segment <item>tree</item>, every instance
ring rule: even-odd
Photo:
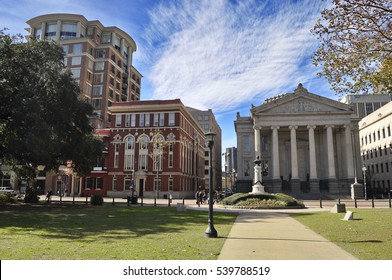
[[[101,155],[102,149],[102,144],[100,140],[92,136],[93,128],[90,126],[88,116],[92,114],[93,110],[92,106],[78,99],[80,88],[73,79],[71,73],[65,70],[63,62],[64,56],[62,48],[54,42],[36,41],[23,42],[21,35],[9,36],[0,30],[0,160],[14,168],[17,173],[34,175],[38,165],[45,165],[46,170],[56,170],[68,160],[72,160],[76,172],[82,175],[90,171],[97,157]]]
[[[319,74],[327,79],[333,90],[340,94],[347,93],[392,93],[392,2],[388,0],[332,0],[332,6],[323,10],[320,18],[312,30],[321,42],[321,46],[315,53],[313,59],[314,64],[322,68]]]

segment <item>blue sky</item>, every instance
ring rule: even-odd
[[[237,111],[243,116],[249,116],[251,104],[258,105],[262,104],[266,98],[293,91],[300,82],[311,92],[330,98],[337,99],[326,81],[316,75],[317,69],[311,64],[311,57],[319,43],[310,31],[327,2],[310,0],[141,0],[64,0],[60,1],[38,0],[20,0],[16,1],[0,0],[0,28],[7,27],[11,34],[19,33],[26,35],[27,20],[39,15],[51,13],[67,13],[82,14],[89,20],[99,20],[106,26],[117,26],[132,36],[136,42],[138,49],[134,56],[134,65],[143,75],[141,96],[142,100],[180,98],[185,105],[200,109],[212,109],[222,130],[222,148],[236,146],[234,123]]]

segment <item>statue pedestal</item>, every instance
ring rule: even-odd
[[[258,194],[262,193],[262,194],[266,193],[264,189],[264,186],[259,182],[256,183],[256,184],[252,186],[252,190],[251,194]]]

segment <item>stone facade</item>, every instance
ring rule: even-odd
[[[266,191],[274,193],[283,192],[302,198],[314,198],[322,196],[350,195],[350,185],[361,169],[359,154],[358,119],[348,105],[309,92],[300,84],[294,92],[268,99],[260,106],[251,106],[251,117],[243,117],[238,114],[235,123],[237,138],[238,160],[237,191],[242,192],[252,191],[252,185],[254,160],[258,155],[262,161],[261,165],[263,169],[263,183]]]
[[[388,104],[380,108],[371,114],[364,118],[359,123],[359,131],[361,143],[361,153],[363,165],[366,169],[367,189],[368,197],[377,196],[375,197],[386,196],[391,189],[392,173],[392,135],[391,131],[392,127],[392,102],[389,102]]]

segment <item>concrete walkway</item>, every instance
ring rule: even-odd
[[[339,247],[303,225],[294,219],[290,217],[288,213],[276,211],[268,211],[258,210],[260,211],[240,212],[220,253],[219,260],[354,260],[356,258]]]

